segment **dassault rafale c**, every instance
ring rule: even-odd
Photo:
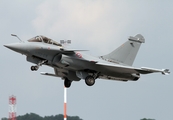
[[[131,35],[126,42],[116,49],[108,54],[96,57],[91,56],[83,53],[82,50],[71,50],[67,49],[61,44],[47,37],[41,35],[32,38],[25,42],[19,38],[20,42],[11,44],[5,45],[4,46],[16,52],[26,55],[26,60],[29,62],[36,64],[37,65],[31,66],[31,71],[37,71],[41,65],[45,65],[49,66],[53,68],[55,73],[51,73],[41,72],[42,75],[45,75],[59,77],[63,79],[65,87],[70,87],[73,81],[79,81],[84,78],[86,85],[90,86],[94,85],[96,79],[118,80],[119,81],[136,81],[140,78],[140,74],[146,74],[158,72],[163,73],[161,74],[166,75],[170,74],[169,69],[157,69],[145,67],[133,67],[132,65],[134,61],[140,47],[142,43],[145,43],[145,40],[143,36],[139,34],[133,37]],[[19,36],[12,34],[12,36]]]

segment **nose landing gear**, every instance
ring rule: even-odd
[[[31,66],[31,70],[33,71],[37,71],[39,67],[40,66]]]
[[[41,66],[47,62],[47,60],[43,60],[41,61],[35,66],[31,66],[31,71],[37,71],[39,68]]]

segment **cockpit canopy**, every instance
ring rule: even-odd
[[[28,40],[28,42],[41,42],[49,44],[51,44],[61,47],[63,46],[59,43],[55,41],[54,41],[51,39],[41,35],[39,36],[37,36]]]

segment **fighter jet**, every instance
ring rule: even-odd
[[[64,81],[64,86],[68,88],[71,86],[72,81],[79,81],[84,78],[86,85],[90,86],[94,85],[96,79],[116,80],[121,81],[136,81],[140,78],[140,74],[146,74],[159,72],[165,75],[169,75],[169,69],[157,69],[145,67],[134,67],[132,66],[139,49],[142,43],[145,43],[145,40],[143,36],[139,34],[135,36],[130,36],[126,42],[116,49],[108,54],[96,57],[91,56],[86,54],[80,50],[71,50],[67,49],[61,44],[47,37],[41,35],[32,38],[25,42],[20,39],[18,39],[22,42],[5,45],[4,46],[16,52],[26,55],[26,60],[29,62],[36,64],[37,65],[31,66],[31,71],[37,71],[41,65],[46,65],[51,67],[54,69],[54,73],[51,73],[41,72],[42,76],[43,75],[53,76],[62,78]],[[18,35],[12,35],[17,36]]]

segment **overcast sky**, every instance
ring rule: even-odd
[[[0,73],[1,77],[0,82],[0,118],[4,117],[8,117],[8,97],[14,94],[17,98],[17,115],[22,115],[33,112],[42,116],[46,116],[59,114],[63,114],[63,82],[60,78],[50,77],[40,75],[40,72],[53,72],[53,69],[43,65],[37,72],[30,71],[31,63],[26,62],[26,57],[20,54],[13,52],[2,45],[12,43],[20,41],[9,34],[15,33],[23,40],[27,40],[37,35],[44,35],[57,41],[64,39],[68,39],[72,40],[71,48],[90,50],[88,54],[95,56],[107,54],[125,42],[129,36],[141,33],[147,41],[141,46],[133,66],[141,67],[166,68],[173,70],[172,60],[173,38],[173,1],[167,0],[164,1],[160,0],[95,0],[33,0],[0,0],[0,55]],[[68,89],[67,114],[71,116],[78,116],[85,120],[139,120],[144,117],[159,120],[173,120],[173,75],[166,76],[159,74],[152,74],[148,75],[142,75],[138,81],[134,82],[128,82],[110,81],[98,79],[94,86],[90,87],[85,84],[84,80],[77,82],[73,82],[71,88]]]

